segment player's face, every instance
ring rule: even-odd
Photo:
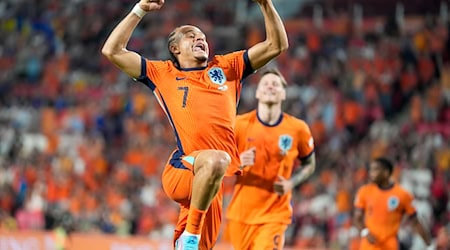
[[[380,184],[389,179],[388,172],[387,174],[388,171],[377,163],[377,162],[373,162],[370,164],[369,171],[369,177],[371,181],[377,184]]]
[[[260,103],[269,104],[275,104],[280,103],[284,100],[286,96],[286,92],[281,80],[279,76],[270,73],[265,75],[261,78],[256,91],[256,97]]]
[[[205,34],[198,28],[190,25],[186,25],[179,28],[178,33],[179,31],[179,38],[178,45],[176,53],[178,53],[178,60],[190,60],[193,58],[199,62],[203,62],[207,61],[209,54],[209,47],[206,38]]]

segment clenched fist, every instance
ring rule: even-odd
[[[141,9],[147,12],[155,10],[159,10],[163,5],[164,4],[164,0],[141,0],[139,3],[139,7],[140,5]]]
[[[250,166],[254,165],[255,159],[256,147],[253,147],[245,151],[240,154],[241,168],[242,168],[245,166]]]

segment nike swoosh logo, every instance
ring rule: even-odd
[[[186,77],[176,77],[176,79],[177,81],[186,79]]]

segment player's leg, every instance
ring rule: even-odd
[[[252,249],[251,246],[257,231],[259,225],[250,225],[234,221],[229,220],[228,223],[227,229],[229,232],[229,238],[230,242],[235,250],[242,249]]]
[[[199,240],[206,214],[206,213],[212,202],[222,185],[222,181],[226,171],[231,161],[230,157],[227,152],[216,150],[203,150],[198,153],[192,163],[194,167],[194,176],[192,184],[192,192],[186,228],[181,237],[187,237],[196,236]],[[185,157],[183,160],[187,160]]]
[[[184,231],[186,226],[188,215],[191,195],[192,189],[192,184],[194,176],[193,171],[193,166],[188,162],[184,162],[182,159],[183,155],[176,149],[171,155],[162,175],[162,185],[163,189],[169,198],[175,201],[180,205],[180,209],[178,221],[175,229],[174,238],[174,246],[176,241],[179,237]],[[196,154],[193,154],[192,157],[195,157]]]
[[[200,239],[200,234],[206,215],[207,210],[222,184],[222,179],[226,169],[230,162],[230,158],[228,154],[222,151],[212,150],[206,150],[202,151],[198,151],[186,156],[181,155],[177,150],[173,153],[163,174],[163,188],[167,195],[181,205],[180,217],[174,237],[178,238],[180,231],[184,230],[183,235],[189,237],[193,235]],[[220,208],[220,217],[214,219],[220,226],[221,212],[221,206]],[[221,204],[221,198],[216,200]],[[217,238],[218,235],[212,236]]]
[[[285,238],[284,234],[287,228],[287,225],[279,223],[268,223],[260,225],[255,236],[253,244],[253,250],[282,250],[284,246]]]
[[[219,237],[222,219],[223,196],[222,191],[222,187],[211,203],[211,204],[207,211],[202,229],[200,242],[199,249],[202,250],[208,250],[213,249],[214,246]]]
[[[231,158],[228,153],[218,150],[204,150],[199,152],[195,158],[194,167],[194,176],[192,188],[191,207],[194,207],[200,210],[206,210],[222,185],[222,181],[226,171],[231,161]]]
[[[199,245],[199,250],[211,250],[217,241],[220,230],[222,215],[222,194],[220,190],[219,192],[213,200],[206,214],[204,223],[202,229]],[[180,215],[176,226],[174,238],[174,244],[181,235],[185,230],[188,216],[189,208],[181,204],[180,209]]]

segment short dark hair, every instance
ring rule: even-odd
[[[272,74],[277,75],[280,79],[283,87],[287,87],[287,83],[284,77],[280,71],[276,68],[268,68],[261,72],[261,77],[266,75],[268,74]]]
[[[373,160],[373,161],[379,164],[385,169],[388,170],[390,176],[392,173],[394,168],[392,162],[388,159],[383,157],[379,157]]]
[[[171,50],[171,46],[176,42],[178,38],[177,37],[178,33],[177,32],[179,28],[180,27],[177,27],[169,34],[168,39],[167,45],[170,56],[170,60],[176,65],[178,65],[178,60],[174,54],[173,54]]]

